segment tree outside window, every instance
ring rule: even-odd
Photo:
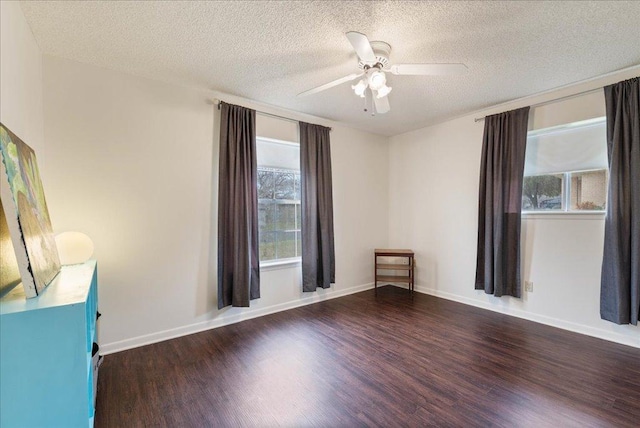
[[[557,197],[562,194],[563,182],[562,175],[542,175],[534,176],[524,177],[523,188],[523,209],[535,210],[548,209],[561,209],[561,199]]]
[[[557,174],[530,176],[524,177],[523,184],[523,190],[522,207],[523,211],[544,211],[548,210],[567,211],[601,211],[605,209],[607,193],[607,170],[601,170],[570,172]]]

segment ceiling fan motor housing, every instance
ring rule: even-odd
[[[373,50],[376,57],[376,62],[371,62],[359,60],[358,64],[358,68],[364,70],[365,66],[372,67],[379,63],[381,69],[387,69],[389,66],[389,56],[391,51],[391,47],[388,43],[380,41],[371,41],[370,44]]]

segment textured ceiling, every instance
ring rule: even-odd
[[[22,2],[22,8],[43,53],[165,81],[220,91],[276,106],[322,117],[383,135],[395,135],[489,106],[640,64],[640,2],[454,2],[434,1],[414,2],[308,1],[286,2],[176,2],[170,1],[50,2]],[[297,93],[355,72],[357,61],[345,34],[348,30],[366,33],[370,40],[384,40],[392,46],[390,63],[465,63],[470,71],[462,76],[389,76],[391,112],[373,117],[362,111],[363,104],[347,83],[305,98],[296,98]]]

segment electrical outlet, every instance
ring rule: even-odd
[[[525,281],[525,291],[528,292],[533,292],[533,282],[531,281]]]

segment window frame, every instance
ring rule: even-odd
[[[546,210],[525,210],[522,206],[521,200],[521,215],[524,217],[534,218],[539,216],[546,217],[553,215],[558,215],[564,217],[574,215],[584,218],[585,215],[593,215],[598,217],[603,217],[606,213],[606,207],[601,210],[577,210],[571,209],[571,179],[572,175],[586,172],[605,171],[605,202],[608,196],[609,174],[609,167],[605,168],[567,171],[552,172],[536,175],[539,176],[563,175],[561,196],[560,194],[563,209],[558,210],[554,209]],[[595,118],[563,124],[546,128],[532,130],[527,132],[527,143],[529,138],[584,127],[591,126],[602,123],[606,124],[606,117],[597,117]],[[524,178],[529,177],[535,177],[535,174],[531,176],[523,176],[523,188],[524,186]],[[603,142],[606,150],[607,141]],[[526,197],[523,194],[522,198]]]
[[[562,191],[560,196],[563,208],[558,210],[526,210],[522,207],[521,214],[541,214],[545,215],[550,214],[561,214],[565,215],[570,214],[606,214],[606,208],[599,210],[575,210],[570,208],[571,204],[571,179],[572,175],[581,173],[590,172],[604,171],[606,178],[605,182],[607,185],[606,191],[608,195],[609,170],[608,169],[595,169],[581,170],[562,172],[543,174],[546,175],[563,175],[562,184]]]
[[[278,258],[267,260],[259,260],[260,269],[266,271],[301,266],[301,255],[296,257]],[[274,230],[268,232],[293,232],[302,234],[301,213],[300,214],[300,224],[298,224],[297,207],[301,210],[301,187],[300,190],[300,199],[275,199],[275,193],[273,199],[258,198],[258,206],[261,200],[273,200],[275,205],[294,205],[294,220],[298,228],[290,230]],[[276,166],[262,165],[258,162],[257,171],[264,170],[270,170],[274,172],[290,172],[294,174],[295,181],[295,175],[299,175],[300,187],[301,185],[301,173],[300,169],[285,168]],[[264,137],[257,136],[256,141],[262,141],[268,143],[273,143],[282,145],[300,147],[299,142],[287,141]],[[295,251],[301,253],[301,244],[299,250],[299,252],[297,247]]]

